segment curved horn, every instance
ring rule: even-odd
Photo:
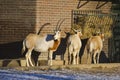
[[[65,17],[60,23],[58,27],[58,31],[59,30],[61,25],[65,20]]]
[[[77,30],[73,28],[71,29],[75,32],[77,32]]]
[[[61,19],[59,19],[55,28],[56,31],[59,29],[57,28],[59,23]]]
[[[37,34],[39,35],[42,30],[44,26],[50,25],[50,23],[46,23],[42,25]]]

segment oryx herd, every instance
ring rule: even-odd
[[[48,56],[49,63],[47,64],[52,65],[52,60],[53,52],[55,52],[59,46],[61,42],[61,32],[60,28],[61,24],[65,21],[65,19],[61,20],[61,18],[57,23],[56,28],[53,35],[49,34],[47,34],[43,36],[39,34],[35,34],[31,33],[27,35],[25,39],[23,40],[23,44],[22,53],[24,53],[26,49],[27,51],[25,55],[26,61],[26,66],[34,66],[31,59],[31,55],[33,50],[39,52],[48,52],[49,55]],[[81,38],[82,34],[83,33],[79,30],[76,30],[74,29],[72,30],[76,33],[72,35],[72,33],[69,37],[67,41],[67,45],[68,55],[69,59],[68,57],[68,64],[79,64],[79,53],[82,46]],[[101,51],[103,47],[104,34],[100,34],[100,35],[90,37],[87,42],[86,47],[88,56],[89,54],[92,59],[93,57],[93,61],[96,65],[96,63],[99,63],[99,58]]]

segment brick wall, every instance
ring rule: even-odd
[[[58,20],[60,19],[67,18],[61,26],[62,31],[70,31],[71,25],[72,10],[74,10],[78,8],[80,10],[96,10],[96,5],[97,7],[98,4],[98,11],[99,10],[101,10],[105,13],[108,13],[111,7],[111,3],[109,2],[101,2],[100,1],[99,6],[98,3],[98,1],[92,1],[86,2],[88,1],[81,1],[80,3],[79,0],[0,0],[0,51],[1,49],[3,54],[5,52],[7,51],[3,51],[4,50],[6,50],[4,45],[10,45],[13,43],[18,42],[19,45],[17,45],[7,46],[10,51],[9,50],[5,56],[9,54],[11,50],[12,54],[15,53],[16,56],[19,52],[20,54],[21,46],[22,46],[21,41],[25,38],[28,33],[33,32],[38,32],[40,27],[44,24],[48,23],[52,24],[46,26],[42,29],[41,34],[51,33],[52,35],[54,29],[56,25]],[[13,47],[12,49],[9,47]],[[80,4],[78,7],[79,2]],[[63,46],[65,49],[64,45]],[[15,48],[18,47],[20,48]],[[16,52],[13,51],[15,50]],[[84,4],[86,5],[83,5]],[[82,5],[84,6],[81,6]],[[19,50],[16,50],[17,49]]]
[[[25,36],[27,34],[30,32],[33,32],[34,31],[34,27],[33,26],[35,25],[36,15],[35,17],[36,7],[35,9],[36,5],[36,1],[28,0],[14,0],[16,1],[12,0],[0,0],[0,42],[1,44],[6,43],[14,42],[22,40]]]
[[[47,33],[45,32],[51,33],[51,30],[53,33],[53,29],[56,25],[57,21],[61,18],[66,18],[66,20],[61,27],[64,30],[66,30],[67,28],[68,32],[71,26],[71,12],[73,9],[77,9],[77,8],[79,1],[77,0],[42,0],[35,0],[37,1],[29,0],[14,0],[16,1],[10,0],[1,0],[0,3],[0,33],[1,37],[0,39],[0,43],[6,43],[18,41],[24,39],[26,35],[30,32],[38,31],[41,26],[42,25],[46,23],[50,23],[52,24],[47,26],[41,31],[45,33]],[[91,1],[89,2],[80,8],[78,9],[83,10],[95,10],[98,2]],[[99,9],[103,11],[104,12],[109,12],[111,2],[110,4],[109,2],[107,3],[101,7]],[[99,5],[99,6],[105,3],[106,2],[101,2]],[[83,4],[87,1],[82,1],[81,4]]]
[[[79,0],[56,0],[58,1],[54,0],[38,0],[36,4],[37,7],[36,8],[36,32],[38,31],[40,26],[48,22],[52,24],[50,26],[46,26],[43,30],[42,32],[45,32],[43,31],[50,33],[56,25],[57,21],[61,18],[66,18],[65,22],[63,23],[61,27],[62,27],[62,30],[68,30],[68,32],[71,27],[71,24],[72,10],[77,9],[78,3],[79,5]],[[88,3],[83,6],[78,9],[80,10],[96,10],[96,7],[98,2],[96,1],[89,1]],[[101,6],[101,7],[97,10],[101,10],[105,13],[108,13],[110,9],[111,5],[111,3],[109,2],[105,4],[104,3],[106,2],[101,2],[100,1],[99,6]],[[80,1],[80,5],[84,5],[82,4],[86,3],[86,1],[82,1],[81,3]],[[104,5],[102,6],[100,5]]]

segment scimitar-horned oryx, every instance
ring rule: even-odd
[[[70,63],[75,64],[79,64],[78,60],[79,62],[79,53],[82,45],[80,37],[82,36],[82,34],[80,30],[76,30],[74,29],[72,30],[76,33],[74,35],[70,35],[68,39],[67,45],[68,47],[68,64],[72,64]],[[72,58],[72,56],[73,56],[73,57]]]
[[[22,52],[24,52],[27,47],[27,52],[25,56],[26,58],[26,63],[29,68],[30,64],[32,66],[34,66],[31,60],[31,55],[33,50],[39,52],[48,52],[49,54],[48,59],[50,59],[49,63],[47,64],[52,65],[52,56],[54,51],[56,51],[61,41],[61,32],[60,27],[62,23],[63,23],[65,19],[61,20],[61,19],[57,22],[56,29],[54,32],[54,35],[47,34],[44,36],[43,36],[36,34],[31,33],[27,36],[23,42],[23,47]]]
[[[103,33],[99,33],[99,35],[90,37],[87,42],[86,46],[87,52],[87,64],[88,62],[88,57],[92,58],[91,59],[91,62],[93,59],[94,64],[99,63],[99,59],[101,51],[102,51],[104,38],[104,34]]]

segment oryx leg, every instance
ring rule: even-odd
[[[29,53],[27,52],[25,56],[26,58],[26,64],[29,68],[30,65],[29,64],[28,58],[29,60],[28,56],[29,58]]]
[[[76,59],[77,51],[74,51],[73,54],[73,64],[76,64]]]
[[[31,55],[32,49],[29,49],[27,53],[28,58],[27,56],[28,60],[27,58],[27,64],[29,67],[31,65],[32,66],[34,66],[31,59]],[[29,63],[30,61],[30,65],[29,65],[28,65]]]
[[[100,51],[97,56],[97,63],[99,63]]]
[[[94,51],[93,55],[93,59],[95,65],[96,63],[96,59],[97,51]]]
[[[72,59],[72,55],[73,54],[69,53],[69,57],[68,64],[71,64]]]
[[[71,64],[72,62],[72,54],[73,50],[70,46],[69,48],[68,53],[68,64]]]
[[[92,63],[93,59],[93,53],[94,55],[93,51],[89,53],[91,54],[89,56],[90,64]]]
[[[79,51],[78,49],[76,57],[77,59],[76,60],[76,64],[79,64]]]
[[[49,63],[47,64],[52,65],[52,61],[53,55],[53,51],[49,51]]]
[[[31,56],[31,52],[30,51],[29,57],[29,61],[31,66],[34,66],[32,60]]]

